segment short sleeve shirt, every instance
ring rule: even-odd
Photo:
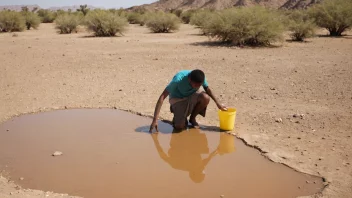
[[[169,93],[170,98],[183,98],[191,96],[194,93],[199,89],[194,89],[191,85],[188,79],[188,77],[191,72],[191,70],[183,70],[179,72],[173,77],[173,78],[171,82],[167,85],[166,89]],[[205,90],[208,86],[208,83],[205,78],[203,83],[202,85]]]

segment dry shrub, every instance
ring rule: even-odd
[[[189,10],[182,12],[180,16],[180,17],[183,22],[183,23],[188,24],[189,24],[192,17],[195,12],[196,14],[196,10]]]
[[[320,27],[325,28],[330,32],[330,36],[341,36],[343,32],[351,28],[352,26],[352,0],[324,0],[322,3],[314,5],[309,11],[311,16],[315,19],[315,23]]]
[[[309,18],[309,17],[308,13],[304,10],[296,10],[289,13],[288,14],[288,20],[289,20],[288,24],[288,28],[291,32],[290,37],[295,41],[304,41],[304,39],[309,38],[315,36],[316,26],[313,19]]]
[[[146,25],[152,32],[157,33],[169,33],[169,32],[178,30],[180,25],[180,21],[178,17],[175,15],[170,13],[166,13],[159,11],[160,12],[150,13],[146,14]]]
[[[36,13],[25,11],[26,12],[22,12],[23,17],[24,17],[27,30],[30,30],[32,28],[37,29],[39,26],[41,22],[40,18]]]
[[[50,23],[54,22],[55,18],[55,13],[49,10],[41,9],[39,11],[38,9],[38,13],[37,11],[39,17],[40,17],[42,22],[45,23]]]
[[[120,14],[109,11],[101,10],[96,10],[89,12],[86,17],[86,21],[85,24],[88,30],[94,32],[96,37],[97,36],[103,37],[106,36],[114,36],[118,33],[123,36],[123,32],[125,32],[128,25],[127,19],[118,15]]]
[[[75,31],[80,24],[82,20],[82,19],[80,16],[72,14],[64,13],[66,14],[61,14],[56,17],[55,22],[56,26],[55,26],[60,32],[60,34],[69,34]]]
[[[226,42],[230,42],[235,45],[249,45],[258,46],[262,45],[266,46],[273,42],[277,41],[281,41],[283,38],[283,33],[285,29],[282,17],[276,11],[267,9],[263,7],[258,6],[249,7],[233,8],[221,11],[216,14],[213,14],[211,19],[206,22],[202,28],[205,33],[209,36],[220,40]]]
[[[208,10],[201,10],[203,11],[199,11],[193,14],[190,20],[190,24],[193,25],[194,25],[200,28],[204,27],[204,26],[206,23],[207,22],[213,18],[214,12],[212,12]]]
[[[141,14],[137,12],[131,12],[127,14],[127,19],[130,24],[140,24],[142,27],[145,23],[145,19],[144,14]]]
[[[25,28],[25,20],[23,16],[18,12],[12,11],[1,11],[0,14],[0,32],[14,32],[23,31]]]

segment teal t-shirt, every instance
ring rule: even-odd
[[[172,98],[182,98],[187,97],[191,95],[197,91],[197,89],[192,88],[191,84],[189,83],[188,76],[191,72],[191,70],[182,70],[176,74],[166,88],[166,89],[169,93],[169,97]],[[209,86],[205,78],[202,86],[205,89]]]

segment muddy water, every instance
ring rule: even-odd
[[[4,170],[8,173],[7,177],[24,187],[29,188],[94,198],[110,198],[121,197],[138,198],[142,197],[163,198],[189,198],[200,197],[204,198],[229,197],[261,197],[280,198],[310,195],[319,192],[322,188],[322,179],[297,172],[285,166],[271,162],[263,157],[257,150],[248,147],[232,136],[225,133],[197,130],[193,129],[174,134],[171,127],[164,123],[159,123],[159,134],[152,135],[147,133],[151,119],[115,110],[87,109],[63,110],[17,117],[0,125],[0,170]],[[62,156],[51,156],[56,151],[64,152]]]

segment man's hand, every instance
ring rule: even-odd
[[[158,132],[158,125],[157,121],[153,121],[150,127],[150,128],[149,132],[152,133],[154,128],[156,129],[156,132]]]
[[[217,104],[217,106],[220,110],[225,111],[227,111],[227,107],[222,104]]]

